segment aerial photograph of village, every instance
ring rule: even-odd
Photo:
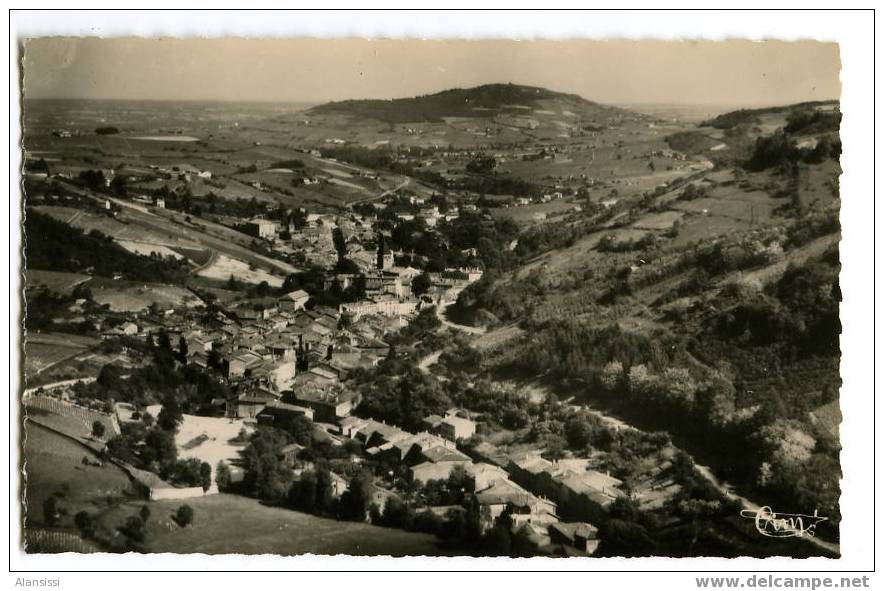
[[[21,546],[24,552],[526,557],[840,557],[840,97],[838,45],[818,42],[523,42],[335,40],[36,38],[22,42],[22,239]],[[720,77],[689,68],[728,61]],[[803,518],[783,521],[765,513],[772,507]]]

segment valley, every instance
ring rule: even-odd
[[[315,105],[101,101],[25,101],[24,192],[27,409],[51,409],[64,419],[33,417],[95,447],[102,466],[61,466],[103,474],[114,484],[104,506],[78,473],[65,491],[47,468],[35,470],[26,493],[45,510],[35,527],[75,534],[98,549],[165,551],[541,556],[837,556],[839,552],[839,374],[840,110],[834,101],[700,114],[700,107],[618,107],[539,87],[492,84],[394,100],[347,100]],[[812,538],[760,538],[744,515],[763,506],[825,516]],[[76,453],[42,430],[30,443],[42,463],[61,445],[68,465]],[[175,439],[184,425],[203,425],[183,442]]]

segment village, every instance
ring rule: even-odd
[[[414,488],[451,480],[453,474],[464,481],[470,494],[459,505],[427,506],[442,519],[448,511],[466,511],[470,505],[477,511],[481,534],[491,530],[505,517],[514,534],[530,539],[536,552],[592,555],[598,545],[598,527],[590,522],[623,495],[619,480],[591,468],[589,459],[546,461],[538,450],[488,462],[479,454],[467,455],[461,448],[478,432],[474,413],[462,408],[450,408],[442,415],[426,415],[420,432],[411,433],[393,424],[357,416],[361,396],[345,379],[356,368],[372,368],[394,353],[386,338],[408,326],[423,313],[433,314],[457,300],[459,292],[482,277],[481,269],[473,267],[426,273],[428,284],[416,289],[415,278],[425,273],[413,267],[395,265],[401,254],[384,250],[385,239],[361,214],[332,215],[301,212],[301,225],[285,225],[259,216],[236,223],[242,231],[267,244],[269,251],[281,255],[298,250],[311,265],[325,265],[333,271],[324,278],[321,289],[344,291],[359,284],[360,296],[337,306],[317,305],[305,289],[294,289],[276,296],[247,297],[225,305],[214,298],[209,305],[152,307],[148,311],[112,315],[113,327],[100,330],[103,341],[164,341],[176,349],[177,364],[215,375],[231,394],[226,398],[214,398],[195,415],[184,415],[175,438],[179,458],[192,458],[210,465],[213,479],[202,487],[176,486],[142,470],[127,467],[151,499],[185,499],[219,492],[218,469],[231,473],[223,487],[233,486],[245,476],[239,452],[250,434],[263,427],[287,425],[293,420],[306,420],[327,443],[350,450],[352,463],[367,461],[397,468],[407,479],[377,477],[371,484],[371,504],[382,515],[389,497],[413,496]],[[140,408],[130,402],[112,402],[112,411],[83,399],[78,390],[86,380],[69,380],[30,390],[24,401],[27,408],[51,409],[49,415],[31,420],[100,446],[149,413],[155,421],[162,411],[161,405]],[[312,461],[300,459],[305,446],[293,443],[276,450],[295,475],[315,469]],[[586,504],[585,521],[563,521],[558,514],[556,500],[579,498]],[[130,205],[104,198],[104,209],[114,215],[124,207],[166,208],[163,198],[134,197]],[[85,313],[91,302],[81,297],[70,308],[98,326],[108,326],[100,310]],[[345,470],[331,472],[333,496],[338,499],[349,488]],[[442,216],[435,207],[422,207],[418,214],[430,228]],[[356,264],[346,273],[333,273],[336,262],[344,258]],[[91,431],[96,421],[108,426],[100,438]],[[378,205],[395,207],[403,199],[397,195]],[[407,204],[423,206],[422,200],[403,198]],[[397,217],[410,222],[411,214],[398,212]],[[444,218],[450,222],[457,214],[449,211]],[[336,234],[345,246],[336,245]]]
[[[195,543],[206,552],[325,551],[530,556],[693,555],[705,543],[724,553],[772,552],[751,542],[751,525],[730,518],[755,504],[694,457],[706,457],[691,420],[725,429],[760,412],[757,403],[737,409],[730,370],[685,349],[710,336],[679,317],[712,313],[730,293],[763,288],[709,279],[722,271],[783,274],[788,242],[797,261],[824,256],[837,236],[828,204],[835,193],[820,181],[810,188],[815,217],[800,243],[777,218],[792,214],[783,181],[719,157],[725,133],[549,92],[505,84],[468,90],[468,99],[491,94],[494,113],[480,119],[429,115],[425,123],[402,123],[369,100],[374,117],[358,118],[329,104],[291,116],[261,112],[259,128],[230,105],[208,117],[192,104],[173,114],[157,112],[164,125],[125,103],[64,118],[39,109],[26,152],[24,179],[28,248],[24,410],[33,430],[30,498],[32,543],[99,550],[155,552]],[[827,388],[813,403],[814,438],[778,423],[807,455],[836,420]],[[310,528],[343,536],[330,548],[302,533]],[[96,488],[86,482],[72,495],[59,475],[114,484]],[[94,127],[94,120],[134,120],[134,128]],[[823,141],[820,167],[833,173],[830,146]],[[775,470],[761,462],[759,482],[769,483]],[[725,458],[717,457],[717,474],[733,475]],[[267,523],[310,523],[293,532]],[[270,546],[247,545],[272,531]],[[829,542],[815,541],[813,551],[832,552]],[[696,329],[694,338],[673,335]]]

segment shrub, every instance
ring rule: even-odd
[[[181,527],[185,527],[193,522],[194,512],[192,508],[189,505],[185,504],[179,507],[177,511],[175,516],[176,520]]]

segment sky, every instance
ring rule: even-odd
[[[40,38],[26,40],[23,46],[24,98],[87,98],[110,99],[251,101],[314,103],[345,99],[409,97],[454,88],[501,82],[539,86],[610,104],[780,105],[810,100],[837,99],[840,95],[840,61],[838,44],[812,41],[606,41],[584,40],[550,41],[441,41],[340,39],[245,39]]]

